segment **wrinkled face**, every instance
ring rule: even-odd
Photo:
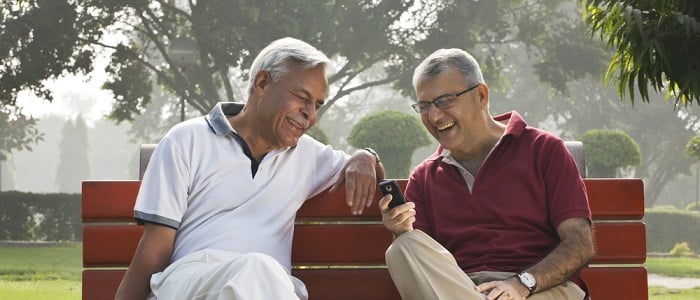
[[[327,83],[323,66],[318,66],[310,69],[304,69],[300,67],[290,67],[289,72],[282,74],[277,82],[273,82],[267,72],[268,82],[261,88],[262,96],[259,107],[261,114],[261,128],[267,128],[261,134],[270,147],[277,148],[295,146],[302,134],[315,124],[317,119],[317,109],[323,105],[327,90]]]
[[[486,120],[484,112],[486,111],[488,101],[483,93],[484,85],[479,86],[456,97],[448,106],[441,109],[432,104],[430,109],[420,115],[423,123],[427,129],[443,147],[453,152],[467,151],[464,149],[470,149],[486,129]],[[472,82],[466,82],[463,76],[456,71],[447,71],[437,76],[419,81],[416,87],[418,101],[431,102],[447,95],[459,93],[476,84]]]

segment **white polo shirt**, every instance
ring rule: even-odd
[[[215,249],[241,253],[257,252],[267,254],[273,257],[289,270],[291,266],[291,247],[295,214],[305,200],[330,187],[337,177],[349,156],[341,151],[335,150],[305,135],[300,138],[296,147],[290,147],[269,152],[260,163],[254,177],[251,171],[251,160],[244,153],[242,144],[234,137],[235,133],[225,115],[236,115],[243,105],[235,103],[218,103],[207,116],[188,120],[173,127],[158,144],[146,169],[135,205],[135,218],[141,222],[151,222],[171,227],[177,230],[171,263],[191,253],[204,249]]]

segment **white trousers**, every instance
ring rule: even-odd
[[[298,279],[294,277],[278,262],[273,258],[267,255],[258,253],[250,253],[242,254],[210,249],[196,252],[188,255],[178,260],[169,266],[163,271],[152,275],[150,283],[153,299],[189,299],[204,300],[225,299],[229,300],[268,299],[283,299],[304,300],[308,299],[308,293],[303,283]]]

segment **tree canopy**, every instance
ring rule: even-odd
[[[330,78],[331,90],[326,108],[354,92],[379,85],[392,84],[406,95],[413,95],[409,77],[418,61],[437,48],[454,47],[471,50],[482,63],[493,86],[498,87],[504,56],[495,49],[507,44],[527,48],[542,80],[565,92],[565,82],[583,76],[596,61],[595,53],[565,38],[573,28],[561,17],[573,11],[556,0],[442,1],[414,0],[315,1],[292,0],[287,1],[220,0],[198,1],[168,0],[25,0],[21,1],[1,0],[0,13],[0,100],[3,105],[15,106],[18,93],[28,90],[47,100],[53,99],[46,81],[68,74],[79,74],[92,72],[97,59],[105,54],[110,56],[104,88],[113,91],[115,102],[110,117],[118,122],[134,120],[151,102],[156,86],[172,96],[171,106],[184,99],[188,108],[204,114],[217,101],[243,101],[247,69],[256,53],[272,40],[286,36],[294,36],[315,45],[335,61],[337,72]],[[186,45],[193,51],[183,54],[173,50],[174,45]],[[367,72],[375,65],[387,71],[380,74]],[[587,62],[572,67],[570,61],[588,58]]]
[[[700,103],[700,55],[696,54],[700,46],[700,3],[696,0],[579,0],[586,6],[584,20],[593,36],[598,35],[610,47],[616,50],[606,73],[606,79],[608,83],[615,81],[621,100],[628,94],[634,103],[635,85],[645,103],[649,101],[648,85],[659,93],[664,94],[685,105],[695,102]]]

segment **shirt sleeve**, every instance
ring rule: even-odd
[[[178,229],[187,205],[187,198],[189,182],[189,167],[179,145],[167,134],[155,149],[144,174],[134,209],[134,217],[140,223],[146,222],[159,224]]]

